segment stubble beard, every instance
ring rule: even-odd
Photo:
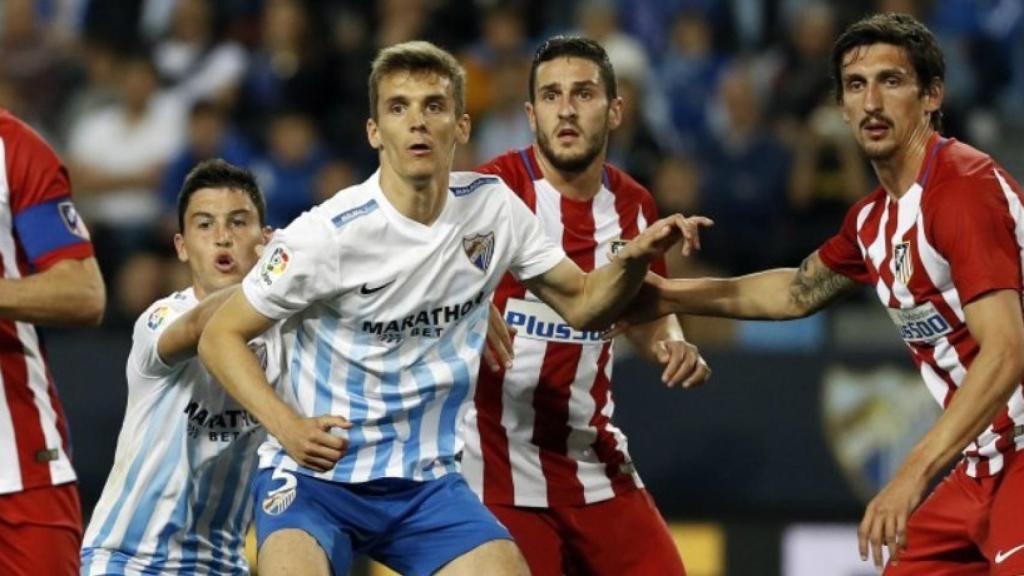
[[[543,131],[537,131],[537,141],[539,149],[550,164],[560,171],[572,173],[580,173],[587,169],[599,156],[606,145],[609,131],[606,124],[603,129],[591,136],[585,138],[586,148],[579,154],[567,156],[558,154],[552,145],[547,132]]]

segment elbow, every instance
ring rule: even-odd
[[[106,295],[104,286],[101,280],[100,281],[84,289],[73,314],[71,314],[69,320],[77,326],[92,327],[99,326],[102,322],[105,313],[106,303]]]
[[[207,325],[206,329],[202,331],[198,338],[197,347],[197,353],[202,363],[209,368],[209,362],[215,357],[215,351],[218,347],[216,343],[218,337],[215,326]]]

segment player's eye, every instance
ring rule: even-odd
[[[389,108],[389,112],[393,114],[402,114],[406,109],[406,105],[399,103],[393,103]]]
[[[901,85],[902,81],[900,77],[893,75],[895,76],[890,76],[885,79],[885,84],[889,87],[897,87]]]
[[[434,113],[443,112],[445,108],[442,102],[430,102],[427,106],[427,110]]]
[[[542,100],[548,102],[552,102],[556,100],[558,95],[556,92],[551,91],[547,91],[542,93]]]
[[[591,100],[593,97],[593,93],[590,89],[585,89],[578,92],[578,98],[585,101]]]
[[[847,90],[854,91],[858,91],[862,90],[864,86],[864,81],[857,79],[855,80],[848,80],[846,84]]]
[[[212,222],[208,220],[204,220],[197,223],[197,228],[201,230],[205,230],[209,229],[212,225]]]
[[[236,218],[231,221],[232,226],[243,227],[247,225],[247,220],[244,218]]]

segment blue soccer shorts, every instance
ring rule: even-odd
[[[258,547],[274,532],[286,529],[298,529],[310,534],[325,552],[335,574],[348,574],[356,553],[365,554],[402,574],[413,576],[432,574],[454,559],[489,541],[512,538],[509,532],[479,500],[460,474],[449,474],[435,480],[419,481],[389,478],[354,484],[332,482],[281,469],[261,469],[254,478],[255,522]]]

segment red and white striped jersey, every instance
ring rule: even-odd
[[[879,188],[851,208],[840,232],[821,247],[818,254],[829,268],[854,280],[874,286],[881,301],[896,324],[931,394],[945,409],[965,378],[979,347],[965,323],[964,307],[980,296],[999,289],[1021,290],[1024,253],[1024,209],[1019,185],[988,156],[967,145],[935,135],[929,141],[925,159],[916,182],[898,201]],[[966,472],[974,478],[998,474],[1004,465],[1003,454],[1024,448],[1024,389],[1019,387],[989,427],[964,450]]]
[[[610,422],[615,408],[610,386],[613,362],[612,344],[602,340],[598,332],[578,332],[507,273],[494,295],[494,303],[517,333],[513,340],[515,356],[512,370],[493,373],[482,363],[473,405],[467,413],[462,471],[470,485],[486,503],[538,507],[574,505],[601,501],[642,486],[628,453],[626,436]],[[590,271],[608,262],[609,253],[658,218],[652,195],[629,176],[613,167],[605,166],[602,189],[590,201],[576,201],[562,196],[541,174],[533,147],[500,155],[477,171],[499,175],[539,217],[548,236],[561,243],[566,253],[583,271]],[[657,262],[653,269],[664,275],[664,262]]]
[[[0,208],[0,272],[5,279],[16,279],[44,270],[66,258],[86,258],[93,254],[86,230],[71,202],[68,175],[57,156],[34,131],[4,110],[0,110]],[[0,379],[2,386],[0,397],[0,495],[40,486],[55,485],[75,481],[75,474],[67,454],[68,440],[67,425],[35,327],[30,323],[1,319],[0,324]]]

